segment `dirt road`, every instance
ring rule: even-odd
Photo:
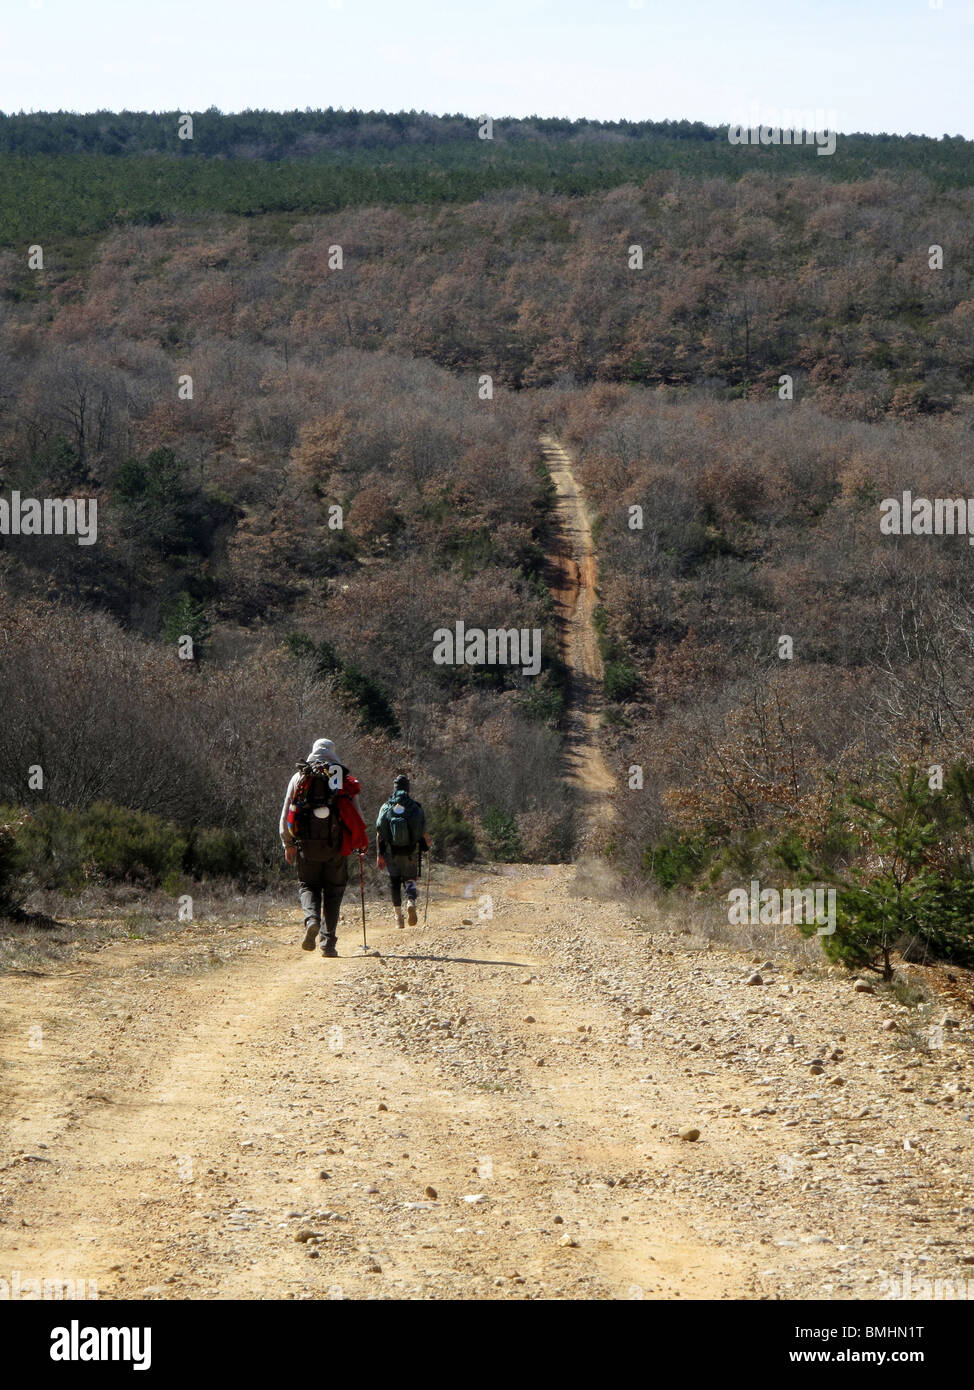
[[[974,1032],[970,1000],[960,992],[924,1018],[890,996],[856,992],[845,973],[796,956],[756,941],[742,954],[639,915],[573,866],[439,870],[428,931],[395,929],[387,903],[369,905],[369,934],[383,954],[358,958],[354,899],[339,934],[339,960],[302,953],[297,910],[236,926],[222,916],[130,941],[122,925],[101,949],[79,944],[68,963],[40,954],[36,970],[0,975],[0,1279],[94,1281],[101,1298],[884,1298],[898,1278],[965,1280],[974,1257],[971,1132]],[[562,545],[554,560],[566,658],[577,673],[568,758],[594,834],[613,780],[597,746],[599,657],[591,625],[596,576],[590,531],[568,458],[553,439],[544,443],[558,495]],[[71,924],[53,933],[71,950]]]
[[[603,668],[592,618],[597,601],[597,567],[589,519],[569,454],[553,436],[541,435],[542,452],[557,493],[555,515],[558,539],[550,559],[549,587],[553,595],[558,618],[561,655],[571,672],[572,690],[565,740],[567,780],[575,787],[582,811],[582,842],[590,841],[613,816],[613,807],[606,797],[616,784],[599,746]]]
[[[854,990],[846,977],[781,964],[764,970],[764,987],[746,986],[749,959],[656,931],[615,904],[590,900],[571,866],[441,879],[426,930],[390,928],[385,904],[370,908],[370,932],[383,956],[355,958],[355,916],[342,927],[338,961],[299,951],[296,913],[279,911],[255,926],[189,925],[163,941],[119,941],[78,957],[69,972],[1,980],[3,1153],[0,1162],[0,1275],[95,1280],[101,1297],[444,1298],[882,1297],[881,1281],[903,1270],[960,1278],[971,1255],[971,1025],[965,1016],[935,1052],[905,1046],[905,1010]]]

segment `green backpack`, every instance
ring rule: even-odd
[[[417,832],[418,816],[418,806],[405,791],[399,791],[385,804],[384,817],[387,830],[386,838],[391,852],[397,855],[412,857],[418,844],[419,837]]]

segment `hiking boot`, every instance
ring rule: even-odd
[[[301,944],[302,949],[308,951],[314,951],[319,931],[319,923],[315,921],[311,921],[306,924],[306,930],[304,938]]]
[[[410,900],[407,905],[407,921],[410,926],[416,926],[418,919],[415,901]]]
[[[404,922],[403,913],[401,907],[396,907],[395,909],[396,923],[398,928],[404,928]]]
[[[324,957],[337,958],[336,940],[334,936],[328,936],[323,939],[321,947],[321,953]]]

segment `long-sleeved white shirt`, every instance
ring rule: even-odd
[[[286,848],[293,843],[290,838],[287,829],[287,815],[300,779],[300,774],[297,770],[289,781],[281,812],[279,827],[279,832],[282,844]]]

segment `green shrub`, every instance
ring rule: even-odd
[[[160,885],[163,892],[169,896],[174,898],[178,896],[184,891],[185,883],[184,875],[175,870],[170,870],[162,877]]]
[[[483,825],[490,857],[501,862],[517,862],[525,858],[515,814],[490,806],[483,815]]]
[[[592,610],[592,624],[595,630],[598,649],[603,662],[607,664],[619,659],[624,655],[618,643],[609,630],[609,614],[602,604],[598,604]]]
[[[0,809],[0,916],[11,915],[19,910],[22,898],[21,873],[22,864],[17,839],[20,823],[15,812],[9,812],[5,809]]]
[[[604,689],[606,697],[610,700],[622,702],[631,699],[637,694],[640,684],[638,672],[632,665],[625,661],[609,661],[604,667]]]
[[[250,866],[251,856],[238,834],[232,830],[201,827],[192,832],[184,862],[184,870],[195,878],[206,877],[217,878],[221,877],[236,878],[245,874]]]
[[[950,855],[950,832],[971,824],[970,808],[965,799],[970,784],[957,769],[943,791],[933,792],[915,768],[904,774],[892,774],[881,799],[849,798],[856,834],[870,861],[854,867],[847,878],[830,876],[836,891],[835,932],[821,937],[825,955],[851,968],[877,971],[888,981],[893,975],[892,953],[898,949],[967,964],[974,963],[974,883],[966,856]],[[799,926],[805,936],[818,932],[813,924]]]
[[[767,845],[765,839],[765,833],[760,827],[752,830],[738,830],[722,848],[721,859],[724,866],[736,879],[749,879],[753,877],[760,876],[765,867],[767,856]]]
[[[207,616],[205,604],[198,602],[188,592],[184,591],[164,605],[162,612],[162,637],[165,642],[175,644],[183,637],[188,635],[193,639],[194,649],[197,658],[210,633],[211,629]]]
[[[805,867],[806,853],[801,837],[795,830],[788,830],[780,838],[774,846],[774,856],[787,869],[794,873],[798,873]]]
[[[5,820],[15,817],[17,812],[0,813],[0,896],[2,900],[6,850],[9,883],[21,879],[26,887],[73,892],[95,877],[108,882],[129,882],[151,887],[178,885],[184,876],[238,877],[246,872],[251,859],[242,841],[234,831],[202,827],[186,831],[174,823],[146,813],[99,802],[86,810],[74,810],[45,803],[24,818],[13,840],[3,834]]]
[[[327,640],[323,640],[316,645],[312,639],[304,633],[294,632],[285,637],[285,645],[290,653],[297,659],[310,661],[315,673],[319,678],[341,671],[341,663],[333,647]]]
[[[349,697],[356,707],[362,727],[369,732],[380,732],[394,738],[399,736],[400,730],[391,704],[385,691],[377,681],[351,664],[347,664],[335,682],[335,688]]]
[[[644,871],[653,877],[665,891],[678,886],[689,887],[708,868],[712,855],[712,849],[703,837],[681,836],[672,836],[654,846],[647,847],[643,853],[642,863]]]
[[[155,885],[168,873],[181,870],[187,847],[187,838],[176,826],[153,815],[103,803],[97,803],[85,811],[77,814],[79,832],[77,839],[84,863],[92,866],[98,874],[108,879],[127,880]],[[69,820],[69,834],[75,831]],[[62,813],[70,818],[73,813]]]
[[[564,715],[566,701],[564,692],[547,671],[539,677],[534,679],[520,701],[520,711],[529,719],[546,724],[550,727],[557,727]]]
[[[458,864],[471,862],[476,856],[476,840],[473,826],[464,819],[460,811],[450,803],[435,804],[427,813],[427,833],[434,845],[436,856],[444,861]]]

